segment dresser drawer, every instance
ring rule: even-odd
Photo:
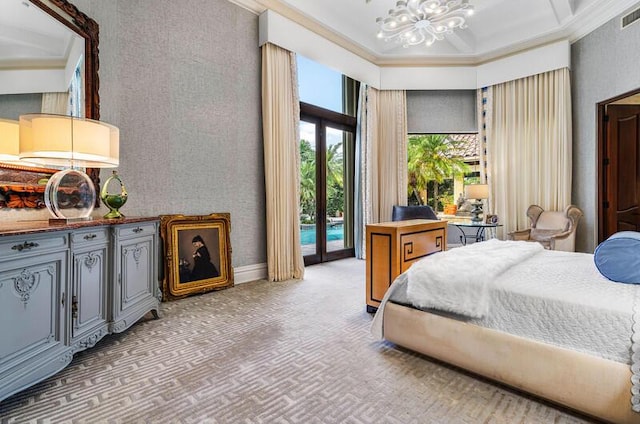
[[[444,250],[445,245],[444,240],[445,234],[443,229],[434,229],[432,230],[427,230],[400,235],[400,242],[402,255],[401,260],[401,272],[405,272],[414,262],[428,255]]]
[[[156,233],[156,224],[152,222],[146,222],[137,224],[124,226],[116,226],[115,229],[118,238],[124,239],[127,238],[138,237],[151,235]]]
[[[105,227],[91,227],[93,228],[82,230],[77,230],[72,233],[70,237],[71,241],[72,248],[95,243],[103,243],[108,241],[108,229]]]
[[[68,240],[66,231],[54,234],[48,232],[46,236],[30,235],[12,237],[8,239],[4,239],[0,238],[0,260],[13,259],[34,254],[39,254],[43,252],[58,250],[65,250],[68,246]]]

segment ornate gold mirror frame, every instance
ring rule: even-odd
[[[99,120],[100,116],[99,85],[98,73],[99,65],[99,26],[94,20],[78,10],[78,8],[66,0],[28,0],[31,4],[45,12],[83,38],[85,43],[84,66],[85,116],[92,119]],[[16,178],[19,173],[30,173],[36,175],[50,175],[57,170],[51,170],[26,166],[0,163],[0,179],[4,180],[3,174],[11,175],[12,182],[19,186],[21,181],[25,181],[28,179]],[[97,192],[99,193],[99,169],[90,168],[85,170],[94,183]],[[39,206],[29,201],[24,201],[20,207],[31,208]],[[99,206],[99,196],[96,200],[96,206]]]

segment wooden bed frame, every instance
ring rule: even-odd
[[[631,371],[628,365],[471,324],[388,302],[384,306],[383,324],[384,338],[398,345],[460,367],[494,380],[600,419],[615,423],[640,423],[640,414],[631,411]]]

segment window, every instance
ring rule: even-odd
[[[355,116],[356,110],[354,98],[355,98],[355,81],[323,65],[313,61],[301,55],[297,55],[298,76],[299,86],[299,96],[301,102],[317,106],[332,111],[351,116]]]
[[[479,182],[479,150],[477,134],[410,134],[408,142],[408,201],[410,205],[420,205],[429,204],[436,212],[444,211],[446,206],[457,204],[459,197],[464,195],[464,185]]]
[[[298,55],[298,74],[300,101],[300,201],[301,243],[306,265],[347,257],[354,256],[353,225],[353,214],[356,117],[355,119],[357,85],[355,81],[308,59]]]

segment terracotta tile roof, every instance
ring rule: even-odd
[[[448,137],[452,140],[461,142],[460,147],[453,150],[452,154],[459,157],[462,156],[466,160],[479,160],[479,147],[478,138],[477,134],[449,134]]]

